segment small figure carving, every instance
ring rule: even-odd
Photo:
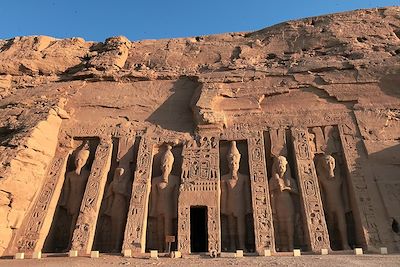
[[[347,232],[347,228],[345,216],[345,207],[343,199],[342,190],[343,181],[339,171],[336,167],[336,165],[334,157],[330,155],[322,155],[317,158],[316,169],[322,193],[323,199],[324,208],[327,216],[327,223],[331,230],[337,226],[340,234],[342,249],[345,250],[351,249],[348,244]]]
[[[228,174],[221,176],[221,213],[227,216],[230,239],[230,250],[233,251],[237,249],[245,249],[246,227],[245,221],[247,214],[251,213],[251,205],[249,181],[249,176],[239,173],[239,166],[241,155],[236,146],[236,142],[232,140],[230,150],[227,156],[230,171]]]
[[[119,252],[122,245],[123,237],[123,231],[125,226],[128,204],[129,192],[130,184],[130,180],[128,176],[124,175],[124,168],[116,168],[114,174],[113,181],[109,185],[107,192],[105,196],[106,202],[105,204],[106,208],[104,214],[111,218],[111,237],[113,246],[113,252]]]
[[[298,194],[297,182],[291,177],[290,172],[287,168],[287,159],[283,156],[279,156],[274,158],[272,169],[272,177],[269,182],[269,186],[271,194],[272,211],[278,226],[277,228],[281,242],[280,249],[282,251],[292,251],[294,244],[294,231],[295,209],[292,197],[292,194]]]
[[[71,171],[66,174],[65,183],[62,198],[60,205],[66,209],[68,214],[71,218],[70,232],[70,236],[69,240],[71,240],[72,236],[79,213],[82,200],[85,190],[90,171],[85,168],[86,163],[90,153],[89,148],[89,144],[85,143],[82,148],[76,155],[74,165],[75,163],[75,170]]]
[[[161,164],[162,175],[158,177],[154,177],[152,180],[150,200],[150,207],[149,216],[157,219],[156,229],[157,227],[157,238],[159,251],[166,251],[166,236],[171,236],[175,235],[173,227],[173,222],[177,217],[177,212],[178,191],[180,184],[180,178],[171,174],[174,160],[174,157],[171,151],[172,147],[167,144],[167,149],[162,159]]]

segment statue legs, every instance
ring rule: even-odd
[[[287,220],[284,222],[287,236],[286,240],[287,242],[287,247],[289,251],[293,251],[294,231],[294,225],[292,220]]]
[[[161,252],[165,251],[164,250],[165,237],[164,234],[164,216],[160,215],[158,215],[157,218],[157,232],[158,250]]]
[[[349,250],[350,248],[348,244],[347,231],[347,227],[345,217],[345,215],[343,211],[337,211],[336,214],[337,221],[340,234],[341,242],[343,251],[344,250]]]
[[[239,245],[238,249],[240,249],[244,250],[245,248],[245,243],[246,229],[245,220],[245,216],[238,216],[237,219],[237,225],[238,237]]]
[[[233,251],[235,250],[236,246],[236,228],[235,217],[232,215],[228,215],[228,224],[230,239],[229,237],[230,243],[230,250]]]

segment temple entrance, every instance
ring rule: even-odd
[[[207,207],[201,206],[190,207],[190,236],[191,252],[208,252],[208,242],[207,219]]]

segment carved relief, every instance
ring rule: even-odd
[[[56,204],[61,191],[62,186],[64,179],[69,151],[60,149],[56,151],[56,156],[53,161],[48,170],[46,179],[35,203],[26,220],[19,230],[16,239],[16,247],[19,252],[27,252],[40,251],[50,228],[52,218],[55,212]],[[12,250],[10,253],[14,253]]]
[[[311,250],[316,252],[323,248],[329,248],[330,246],[328,232],[321,200],[316,172],[313,161],[313,155],[310,150],[308,132],[303,129],[298,129],[292,128],[291,133],[292,131],[293,142],[297,172],[299,180],[299,186],[303,210],[303,216],[305,220],[307,229],[307,234]]]
[[[148,203],[151,185],[151,175],[154,143],[147,137],[143,136],[141,139],[139,146],[137,165],[134,175],[135,179],[132,186],[132,191],[126,225],[123,245],[123,249],[130,249],[136,252],[145,252],[145,245],[148,207]]]
[[[75,228],[73,233],[71,249],[81,251],[85,253],[89,253],[92,247],[94,238],[96,224],[107,178],[107,174],[110,168],[112,152],[112,145],[111,140],[102,140],[99,145],[96,151],[95,158],[83,197]]]
[[[275,247],[274,232],[272,220],[272,214],[267,178],[266,163],[263,133],[259,131],[260,132],[254,132],[254,137],[248,139],[249,163],[251,190],[253,214],[255,238],[255,248],[257,253],[261,255],[267,249],[274,251]]]

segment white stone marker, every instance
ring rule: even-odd
[[[132,258],[132,250],[130,249],[125,249],[123,252],[123,256],[126,257],[130,258],[131,256]]]
[[[386,247],[381,247],[380,249],[380,253],[383,254],[388,254],[388,251]]]
[[[243,256],[243,250],[236,250],[235,257],[238,258],[242,258]]]
[[[363,249],[361,248],[355,248],[354,250],[354,254],[357,255],[363,255]]]
[[[181,258],[182,256],[180,251],[173,251],[172,254],[173,258]]]
[[[33,252],[32,257],[32,259],[41,259],[42,258],[42,254],[41,251],[37,251],[39,252]]]
[[[150,258],[153,259],[158,259],[158,250],[151,250],[150,253]]]
[[[301,256],[301,252],[300,249],[294,249],[293,252],[293,256],[298,257],[296,256]]]
[[[91,251],[90,256],[92,258],[99,258],[99,251]]]
[[[271,256],[272,255],[271,250],[264,250],[264,256]]]
[[[69,257],[78,257],[78,251],[76,250],[70,250],[69,253]]]
[[[23,253],[16,253],[14,257],[14,259],[24,259],[25,254]]]
[[[328,255],[328,249],[321,249],[321,255]]]

